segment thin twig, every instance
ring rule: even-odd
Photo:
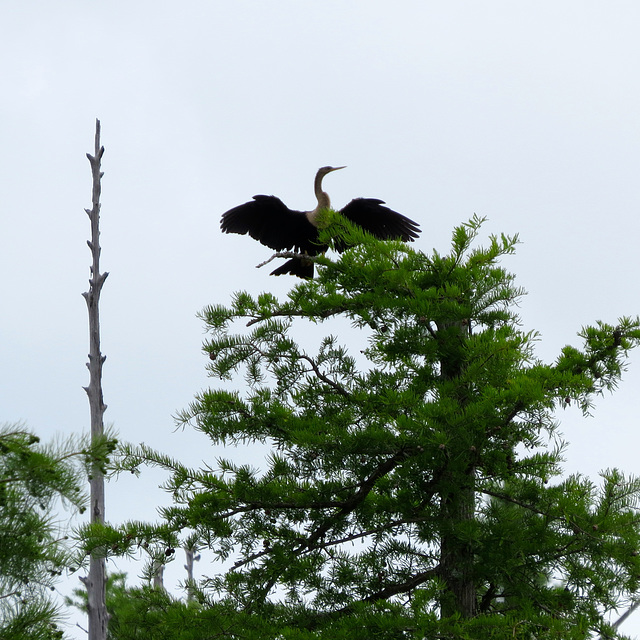
[[[309,255],[305,253],[300,253],[289,251],[284,252],[277,252],[273,254],[270,258],[261,263],[255,266],[256,268],[260,268],[271,262],[273,259],[280,258],[295,259],[295,258],[312,262],[317,262],[317,257]]]
[[[312,368],[318,378],[324,382],[335,390],[345,398],[351,398],[351,394],[343,387],[331,379],[321,372],[318,366],[313,359],[308,356],[304,354],[298,354],[299,358],[308,362]]]
[[[640,601],[637,601],[630,605],[630,606],[625,613],[624,613],[611,625],[616,631],[622,623],[640,606]],[[609,637],[600,635],[597,640],[608,640]]]

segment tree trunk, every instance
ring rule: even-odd
[[[108,273],[100,274],[99,265],[100,250],[99,239],[99,225],[101,180],[102,174],[100,168],[104,148],[100,144],[100,122],[96,119],[95,148],[95,155],[86,154],[91,164],[93,181],[92,198],[92,210],[86,209],[91,225],[91,240],[87,242],[92,254],[91,278],[89,291],[83,294],[87,304],[89,320],[89,341],[90,345],[88,367],[90,375],[90,384],[84,388],[89,398],[91,422],[91,437],[92,443],[100,442],[104,432],[103,416],[106,406],[103,401],[102,384],[102,366],[106,358],[100,351],[99,301],[100,291]],[[107,632],[108,614],[106,608],[106,570],[104,557],[93,553],[90,559],[89,576],[83,579],[88,595],[88,616],[89,640],[106,640]],[[99,462],[95,463],[91,469],[90,484],[90,496],[91,504],[90,513],[91,523],[104,523],[105,513],[104,478]]]
[[[184,566],[187,572],[187,597],[188,601],[192,601],[194,598],[193,588],[194,580],[194,562],[200,560],[200,554],[195,555],[195,547],[185,547],[186,563]]]
[[[441,617],[447,617],[458,614],[464,618],[473,617],[476,613],[476,594],[474,580],[474,555],[472,543],[461,539],[456,529],[473,520],[474,516],[475,494],[473,486],[475,479],[475,468],[470,468],[468,478],[471,487],[459,488],[457,494],[442,497],[442,520],[444,528],[441,538],[440,561],[441,575],[447,587],[446,592],[441,599]]]
[[[447,452],[450,468],[442,475],[443,491],[441,502],[442,523],[440,557],[440,573],[447,587],[440,601],[441,617],[447,617],[458,614],[465,619],[476,615],[476,593],[474,581],[474,552],[472,543],[466,540],[463,532],[469,529],[475,515],[475,487],[476,473],[473,440],[467,437],[473,432],[470,427],[466,433],[453,433],[451,450]],[[464,367],[465,343],[470,333],[468,322],[452,322],[439,327],[438,333],[441,355],[441,377],[446,380],[453,380],[460,377]],[[467,393],[464,387],[460,386],[456,400],[462,409],[467,401]]]

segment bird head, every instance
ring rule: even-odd
[[[346,166],[334,167],[328,166],[324,166],[326,167],[321,167],[318,171],[318,176],[323,176],[331,172],[345,168],[346,168]]]

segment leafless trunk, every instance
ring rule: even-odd
[[[186,563],[184,566],[187,572],[187,598],[189,601],[193,600],[194,568],[194,561],[200,560],[201,554],[195,555],[195,549],[192,547],[185,547]]]
[[[100,169],[104,148],[100,143],[100,122],[96,119],[95,146],[94,156],[87,154],[91,166],[93,182],[92,191],[92,209],[86,209],[91,225],[91,239],[88,244],[92,254],[91,276],[89,282],[89,291],[82,294],[87,302],[89,321],[89,340],[90,346],[87,366],[90,374],[90,384],[85,389],[89,400],[91,420],[91,438],[93,443],[102,438],[104,430],[103,417],[106,406],[103,401],[102,384],[102,366],[106,358],[100,351],[99,300],[101,290],[108,273],[100,274],[99,263],[100,253],[99,234],[100,198],[102,173]],[[107,632],[108,614],[106,608],[106,578],[105,559],[93,553],[90,559],[89,575],[83,581],[88,591],[88,616],[89,640],[106,640]],[[104,476],[97,462],[91,470],[90,483],[91,505],[91,523],[103,523],[105,515]]]
[[[162,562],[155,565],[153,581],[153,587],[156,589],[164,589],[163,578],[164,570],[165,566]]]

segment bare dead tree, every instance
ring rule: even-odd
[[[193,589],[194,581],[194,561],[199,561],[201,557],[201,554],[195,555],[195,547],[191,546],[185,547],[186,563],[184,566],[187,572],[187,600],[192,601],[194,597]]]
[[[155,589],[159,589],[163,590],[164,588],[163,578],[164,574],[165,564],[160,562],[154,564],[153,586]]]
[[[103,402],[102,381],[102,366],[106,358],[100,351],[99,299],[101,290],[108,273],[100,273],[99,262],[101,250],[99,242],[99,230],[101,179],[103,175],[101,171],[101,160],[105,149],[100,145],[100,121],[96,120],[94,155],[87,154],[92,170],[92,209],[85,209],[91,224],[91,240],[87,241],[92,254],[92,264],[90,268],[89,291],[82,294],[87,304],[89,321],[89,360],[87,364],[90,375],[89,385],[83,389],[87,392],[90,408],[92,445],[102,440],[104,431],[103,415],[107,407]],[[90,557],[89,575],[81,579],[87,588],[88,600],[88,616],[89,640],[106,640],[107,632],[108,614],[106,608],[106,570],[104,557],[94,553]],[[104,523],[105,508],[104,476],[100,463],[95,461],[90,474],[91,523]]]

